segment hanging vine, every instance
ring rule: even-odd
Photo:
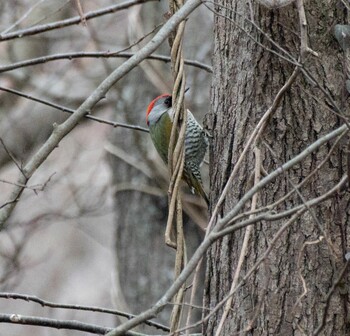
[[[183,50],[183,38],[185,26],[185,22],[183,20],[178,26],[175,32],[170,36],[169,41],[171,49],[171,65],[174,82],[172,95],[173,113],[173,124],[169,147],[168,162],[169,172],[171,177],[168,191],[169,201],[169,211],[165,236],[166,236],[166,243],[176,249],[175,274],[175,279],[179,276],[185,264],[186,254],[185,242],[183,228],[182,205],[180,185],[182,177],[185,157],[184,144],[187,120],[187,113],[184,104],[185,80]],[[171,332],[175,332],[179,328],[181,317],[182,305],[185,288],[185,283],[180,289],[174,298],[174,307],[172,312],[170,324]],[[169,0],[169,5],[171,16],[184,4],[184,0]],[[175,241],[171,240],[172,231],[175,231]],[[176,222],[176,230],[174,230],[174,222]]]

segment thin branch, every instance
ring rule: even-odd
[[[103,51],[99,52],[74,52],[57,54],[46,56],[39,57],[6,65],[0,66],[0,73],[6,72],[20,68],[41,64],[53,61],[67,59],[69,60],[79,58],[128,58],[133,57],[135,53],[131,52],[109,51]],[[202,69],[208,72],[208,73],[212,73],[212,67],[208,65],[195,60],[185,60],[185,64]],[[147,59],[154,60],[163,61],[161,62],[169,63],[172,59],[168,56],[154,54],[146,57]]]
[[[9,151],[2,138],[0,138],[0,143],[1,141],[2,146],[7,154],[14,163],[20,172],[24,175],[23,169],[22,168],[10,151]]]
[[[44,307],[48,307],[55,308],[75,310],[96,312],[110,314],[124,317],[128,319],[135,317],[135,315],[116,310],[109,309],[93,306],[88,306],[65,304],[57,303],[48,301],[41,299],[36,296],[20,294],[16,293],[0,293],[0,298],[8,299],[23,300],[27,302],[34,302],[39,304]],[[168,327],[158,323],[150,321],[145,321],[145,324],[167,332],[170,331]]]
[[[111,328],[104,327],[92,324],[88,324],[83,322],[72,320],[60,320],[48,318],[29,316],[22,315],[16,314],[0,314],[0,323],[7,323],[25,325],[32,325],[60,329],[76,330],[80,331],[89,332],[89,333],[103,335],[109,332]],[[123,335],[130,336],[145,336],[145,334],[135,333],[137,332],[128,331]]]
[[[0,41],[4,41],[19,38],[26,36],[30,36],[49,31],[81,23],[81,16],[76,16],[71,18],[46,24],[40,25],[35,26],[30,28],[18,30],[14,32],[5,34],[0,34]],[[151,1],[156,1],[154,0],[130,0],[124,2],[120,4],[114,5],[100,9],[95,11],[91,11],[85,14],[86,21],[98,17],[109,14],[112,14],[118,11],[120,11],[136,5],[142,4]]]
[[[80,0],[75,0],[75,5],[79,14],[79,15],[81,18],[81,23],[85,26],[87,26],[87,24],[85,16]]]
[[[323,237],[322,236],[317,239],[318,240],[308,241],[304,242],[302,248],[300,249],[298,258],[297,263],[298,275],[302,283],[303,288],[303,292],[298,298],[293,307],[292,311],[296,311],[295,310],[299,303],[301,304],[301,300],[305,297],[308,292],[306,281],[303,275],[302,274],[301,264],[301,260],[303,256],[304,251],[307,245],[308,246],[318,244],[323,240]]]
[[[299,17],[300,33],[300,38],[301,42],[300,49],[300,56],[301,62],[302,64],[305,60],[309,52],[315,56],[318,57],[318,54],[309,47],[308,36],[307,23],[304,6],[303,0],[296,0]]]
[[[7,33],[17,26],[24,20],[25,20],[34,9],[43,2],[47,0],[39,0],[39,1],[28,9],[17,21],[0,33],[0,35],[6,34]]]
[[[0,209],[1,209],[7,206],[12,204],[13,203],[19,202],[17,201],[20,199],[13,199],[15,200],[11,200],[4,203],[0,205]]]
[[[0,86],[0,90],[14,94],[25,98],[42,104],[70,114],[74,114],[75,110],[65,107],[55,103],[50,102],[46,100],[41,99],[28,94],[26,94],[17,90],[7,88]],[[116,128],[119,127],[131,129],[140,131],[148,133],[150,131],[149,130],[140,126],[127,124],[108,120],[98,117],[87,114],[84,117],[91,120],[101,123],[110,125]],[[1,138],[0,141],[2,142]]]
[[[156,25],[153,29],[148,32],[143,34],[140,38],[123,49],[117,52],[118,54],[126,51],[131,49],[139,44],[145,39],[149,36],[156,32],[162,25],[163,27],[163,23],[159,23],[161,24]],[[129,42],[131,42],[130,40]],[[130,24],[130,21],[129,22]]]
[[[252,317],[248,319],[248,322],[246,327],[245,328],[245,334],[243,335],[249,335],[249,332],[252,332],[252,329],[254,329],[257,323],[258,318],[263,306],[265,306],[266,302],[266,298],[268,301],[267,294],[269,289],[269,285],[271,277],[271,269],[269,268],[268,261],[264,260],[263,262],[264,274],[265,272],[263,287],[261,283],[261,287],[263,288],[259,288],[260,295],[261,299],[256,303],[253,305],[255,306],[253,312]],[[238,335],[241,335],[241,332],[237,332],[234,334]]]
[[[200,270],[202,266],[203,262],[203,258],[201,258],[196,268],[193,278],[191,295],[190,296],[190,301],[189,308],[187,314],[186,322],[185,327],[188,327],[191,323],[192,311],[195,306],[193,303],[195,299],[197,289],[199,284]],[[189,329],[187,329],[186,332],[186,336],[189,336]],[[206,307],[202,307],[202,311],[203,311],[209,308]]]
[[[114,185],[112,190],[114,194],[125,191],[135,191],[146,194],[159,197],[163,197],[166,195],[166,191],[163,190],[159,188],[150,186],[151,185],[147,185],[136,183],[138,184],[132,183],[119,183]]]
[[[210,311],[210,308],[201,305],[197,305],[185,302],[181,303],[167,302],[168,305],[172,306],[177,305],[181,305],[185,307],[189,307],[193,309],[201,310],[202,311],[206,311],[204,310]],[[186,288],[187,291],[191,286],[191,285]]]
[[[340,118],[345,122],[349,122],[349,118],[345,115],[341,113],[337,112],[331,101],[332,108],[319,98],[307,90],[305,89],[298,83],[298,86],[300,90],[313,99],[324,108],[329,111],[333,114]],[[312,82],[316,81],[314,80],[316,79],[309,79],[313,81]]]
[[[49,19],[53,17],[57,14],[61,13],[62,11],[72,0],[64,0],[66,1],[61,1],[61,3],[55,8],[52,9],[54,10],[47,12],[49,13],[42,13],[44,14],[36,19],[36,23],[31,24],[31,28],[32,27],[36,24],[37,25],[43,22],[47,22]]]
[[[9,184],[22,187],[25,188],[30,189],[34,191],[42,191],[47,183],[40,185],[29,186],[20,184],[13,182],[1,179],[0,178],[0,183]]]
[[[109,142],[107,142],[104,147],[105,150],[111,154],[119,158],[132,167],[138,170],[144,174],[146,176],[151,179],[155,178],[154,177],[154,174],[152,170],[145,164],[143,162],[136,158],[132,155],[126,152],[121,148]]]
[[[331,105],[332,105],[334,110],[339,114],[341,115],[344,122],[350,130],[350,125],[347,118],[342,111],[337,105],[337,104],[334,100],[331,95],[331,91],[327,88],[327,89],[322,86],[319,81],[316,80],[310,72],[309,70],[302,66],[301,70],[304,76],[312,83],[322,91],[322,92],[328,100]]]

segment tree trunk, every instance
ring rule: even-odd
[[[344,256],[348,248],[348,234],[349,192],[345,191],[337,194],[303,214],[285,230],[277,240],[267,258],[234,294],[232,306],[224,323],[221,335],[229,335],[247,330],[249,335],[289,335],[312,334],[322,329],[321,335],[346,335],[349,331],[349,306],[347,288],[337,286],[329,303],[327,297],[345,265]],[[255,3],[250,9],[246,2],[235,0],[216,0],[215,10],[226,18],[216,15],[214,24],[215,42],[213,62],[214,72],[212,88],[212,111],[211,120],[213,139],[210,151],[212,201],[218,199],[248,139],[261,118],[271,105],[277,93],[292,74],[294,66],[285,60],[258,45],[254,38],[267,48],[282,53],[244,17],[251,19],[269,36],[298,60],[300,45],[299,14],[295,3],[284,8],[269,10]],[[271,116],[257,145],[261,152],[263,171],[270,173],[292,158],[316,140],[342,124],[343,120],[332,112],[330,102],[316,85],[300,72],[296,80],[284,95],[275,113]],[[343,90],[344,84],[343,54],[332,34],[332,28],[335,23],[343,23],[346,16],[338,1],[310,1],[305,2],[310,47],[318,53],[318,57],[308,54],[305,66],[320,85],[326,89],[345,115],[349,115],[348,101],[345,105]],[[245,228],[216,242],[208,252],[205,305],[213,309],[229,292],[241,251]],[[304,180],[326,157],[336,140],[332,140],[288,171],[283,173],[258,193],[258,207],[271,204],[293,190],[293,186]],[[337,184],[346,172],[345,164],[347,139],[343,138],[338,143],[326,163],[298,190],[306,200],[320,196]],[[240,281],[269,247],[277,232],[287,221],[289,217],[279,221],[270,222],[260,221],[253,226],[239,279]],[[243,161],[222,207],[220,215],[224,216],[253,185],[255,160],[252,146]],[[215,335],[223,312],[222,308],[212,315],[204,327],[204,335]],[[279,212],[303,203],[299,195],[295,192],[273,210]],[[347,271],[339,284],[345,284],[349,277]],[[250,209],[251,204],[246,204],[245,211]],[[305,289],[302,282],[302,276],[305,281]]]

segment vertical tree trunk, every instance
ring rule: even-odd
[[[349,330],[349,306],[347,289],[336,288],[330,301],[326,303],[327,295],[344,267],[344,256],[348,247],[348,234],[349,192],[339,193],[311,210],[314,216],[307,212],[292,224],[278,239],[268,257],[235,294],[232,308],[223,326],[222,335],[232,335],[236,332],[248,329],[250,335],[289,335],[312,334],[323,324],[322,319],[326,312],[326,318],[321,335],[345,335]],[[212,118],[211,175],[212,197],[214,201],[218,199],[251,133],[293,71],[293,65],[258,45],[252,37],[268,48],[280,52],[244,18],[252,19],[269,36],[298,60],[300,41],[299,17],[295,3],[283,8],[270,10],[256,4],[249,8],[245,1],[231,0],[216,0],[215,10],[223,16],[215,15],[215,42],[213,62],[214,70],[212,90]],[[344,122],[331,111],[329,101],[320,90],[300,73],[291,88],[284,95],[279,107],[269,120],[257,146],[261,150],[263,170],[270,173],[318,139]],[[308,25],[310,47],[318,53],[319,57],[308,55],[305,66],[313,75],[318,83],[328,91],[345,115],[349,115],[348,103],[343,102],[344,73],[342,61],[342,52],[332,34],[332,25],[343,22],[345,14],[338,1],[311,1],[305,1],[305,8]],[[213,309],[229,292],[241,250],[244,233],[244,229],[215,243],[208,252],[207,277],[205,296],[205,305]],[[296,185],[302,181],[324,160],[335,141],[333,140],[266,186],[258,195],[258,208],[272,203],[294,189],[291,183]],[[299,191],[306,200],[322,195],[336,185],[345,173],[346,142],[344,137],[336,146],[328,160]],[[269,222],[262,221],[254,225],[239,280],[243,278],[270,245],[277,232],[289,217],[279,221]],[[223,205],[220,215],[225,215],[253,185],[255,160],[252,147],[246,155]],[[214,335],[224,310],[220,309],[216,314],[212,315],[204,328],[204,335]],[[295,192],[274,210],[281,211],[303,203]],[[346,284],[348,277],[347,272],[340,283]],[[305,289],[302,283],[301,276],[305,279]],[[249,203],[244,210],[249,210]],[[325,235],[327,239],[319,238]]]

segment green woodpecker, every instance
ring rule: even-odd
[[[185,161],[184,165],[183,178],[189,186],[192,191],[203,197],[207,204],[209,204],[208,198],[203,188],[200,170],[206,151],[208,144],[208,140],[204,130],[196,120],[191,112],[187,109],[187,121],[184,144],[185,148]],[[164,162],[168,164],[168,151],[172,127],[173,123],[174,113],[172,106],[172,96],[168,94],[164,94],[152,100],[147,109],[146,116],[146,121],[149,128],[151,139],[157,151]]]

